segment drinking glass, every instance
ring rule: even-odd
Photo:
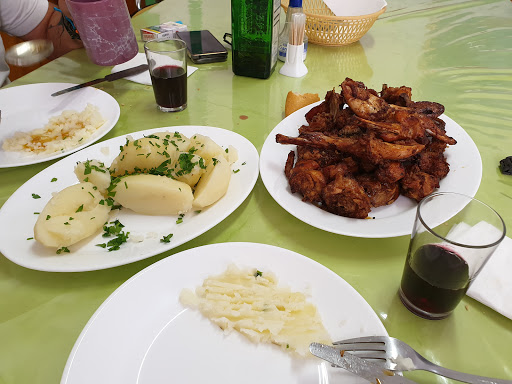
[[[466,195],[450,192],[438,192],[425,197],[418,206],[398,296],[404,304],[414,314],[427,319],[443,319],[450,315],[464,296],[469,287],[505,236],[506,230],[504,221],[497,212],[483,202]]]
[[[186,44],[183,40],[177,39],[168,39],[164,40],[156,39],[147,41],[144,46],[147,59],[156,102],[159,109],[165,112],[174,112],[184,110],[187,105],[187,76],[186,53]]]
[[[134,57],[138,52],[138,46],[135,34],[133,30],[129,13],[125,0],[67,0],[67,5],[71,15],[75,23],[89,58],[94,64],[105,66],[117,65],[126,62]]]

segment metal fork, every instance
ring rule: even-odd
[[[431,372],[452,379],[467,383],[476,384],[512,384],[512,380],[507,380],[491,378],[463,373],[442,367],[427,360],[406,343],[396,338],[384,336],[370,336],[339,341],[332,343],[335,347],[341,350],[349,351],[361,358],[382,362],[386,369],[402,371],[413,370],[422,370]]]

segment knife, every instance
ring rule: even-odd
[[[311,343],[309,348],[311,353],[316,356],[361,377],[374,384],[414,384],[416,383],[402,376],[397,375],[393,372],[383,368],[378,364],[358,357],[352,354],[339,349],[334,348],[330,346],[318,343]]]
[[[52,96],[57,96],[79,89],[106,81],[112,81],[129,76],[138,74],[149,69],[148,64],[143,64],[136,67],[131,68],[114,73],[108,75],[103,78],[97,79],[68,88],[61,90],[50,95]]]

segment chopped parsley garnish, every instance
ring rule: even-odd
[[[215,167],[218,162],[218,159],[214,158],[212,158],[213,164]]]
[[[52,216],[48,215],[46,216],[46,220],[49,220],[51,217]]]
[[[95,245],[104,248],[108,248],[108,252],[109,251],[119,250],[121,245],[126,242],[129,236],[129,232],[125,232],[121,230],[125,226],[118,220],[109,223],[110,226],[106,224],[103,226],[104,232],[102,236],[105,237],[116,236],[115,238],[108,241],[107,243],[97,244]]]
[[[90,174],[93,171],[91,170],[95,170],[102,173],[106,173],[108,171],[103,167],[105,167],[104,163],[99,163],[100,165],[98,166],[94,164],[91,164],[91,160],[87,160],[84,164],[85,168],[84,169],[84,175]]]
[[[237,170],[233,170],[234,175],[235,174],[239,172],[241,170],[239,169],[235,169]]]
[[[84,208],[83,203],[82,205],[78,207],[76,211],[75,210],[76,213],[84,211],[83,210],[83,206]]]
[[[37,194],[32,193],[32,198],[34,199],[38,199],[42,197]]]
[[[104,232],[102,236],[107,237],[120,234],[122,232],[122,228],[124,228],[124,226],[119,220],[115,220],[115,221],[108,223],[113,225],[109,226],[106,223],[103,227]]]
[[[70,253],[70,250],[66,247],[61,247],[63,248],[59,248],[56,252],[57,254],[66,253]]]
[[[183,217],[186,215],[184,214],[180,214],[177,220],[176,219],[176,224],[180,224],[183,223]]]
[[[227,153],[229,153],[229,148],[226,148],[225,151]]]
[[[30,237],[25,240],[31,240],[35,239],[32,237]]]
[[[245,163],[247,162],[244,162],[243,161],[242,166],[247,164]]]
[[[51,179],[51,182],[56,182],[57,181],[57,177],[56,179],[55,177]]]
[[[258,270],[257,270],[254,275],[254,277],[259,277],[257,276],[261,277],[262,276],[262,272]]]
[[[197,214],[201,213],[201,210],[198,210],[194,212]]]
[[[160,239],[160,242],[167,243],[169,243],[171,238],[173,237],[173,234],[172,233],[168,235],[163,237],[164,238]]]

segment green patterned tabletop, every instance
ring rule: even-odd
[[[310,44],[306,62],[309,74],[301,79],[279,76],[280,61],[272,76],[267,80],[239,77],[232,73],[230,55],[227,62],[202,65],[188,80],[188,108],[181,113],[168,114],[157,111],[151,87],[121,80],[96,86],[114,97],[120,103],[121,115],[115,127],[103,140],[145,129],[182,125],[206,125],[232,130],[248,138],[260,152],[268,133],[284,118],[284,104],[288,91],[319,93],[320,97],[349,77],[378,90],[384,82],[391,86],[407,85],[413,89],[413,100],[432,100],[444,104],[447,114],[464,128],[476,144],[482,157],[483,178],[476,196],[501,213],[508,227],[512,229],[512,177],[500,174],[499,160],[512,154],[512,3],[507,0],[389,0],[388,9],[360,41],[345,47],[327,47]],[[339,275],[355,288],[372,307],[390,334],[407,342],[432,361],[453,369],[486,376],[512,379],[512,321],[467,296],[448,319],[440,321],[428,321],[415,316],[402,306],[397,294],[409,237],[374,239],[350,237],[322,231],[300,221],[281,208],[268,193],[260,178],[251,194],[233,214],[207,232],[175,249],[139,262],[106,270],[76,273],[50,273],[25,269],[0,256],[0,384],[53,383],[59,382],[70,351],[84,326],[101,303],[128,278],[157,261],[183,250],[207,244],[226,242],[252,242],[276,245],[299,253],[319,262]],[[180,19],[190,30],[208,29],[220,40],[230,29],[230,6],[227,0],[166,0],[132,20],[142,50],[139,28]],[[15,81],[11,86],[43,82],[64,82],[79,83],[107,75],[111,68],[95,66],[88,60],[84,50],[76,50]],[[0,206],[28,179],[56,161],[0,170]],[[420,371],[405,374],[419,383],[443,383],[448,380]],[[334,293],[331,302],[336,305]]]

